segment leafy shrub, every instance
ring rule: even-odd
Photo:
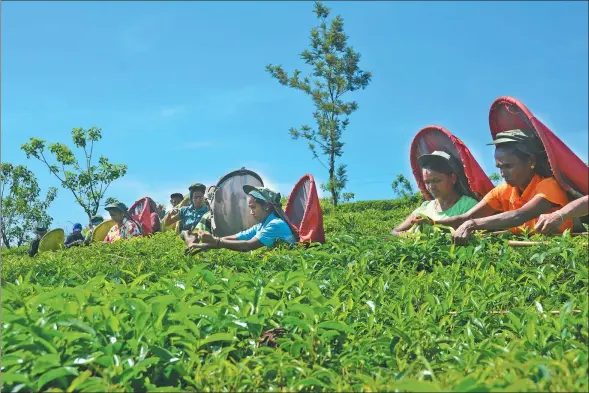
[[[388,239],[387,233],[415,207],[408,204],[385,210],[389,201],[344,204],[324,214],[328,243],[307,248],[264,250],[243,254],[220,249],[186,258],[181,240],[169,233],[112,244],[42,254],[35,258],[14,252],[2,253],[2,391],[315,391],[487,391],[586,391],[588,386],[588,255],[586,238],[556,237],[546,245],[529,248],[508,248],[503,237],[479,237],[467,247],[452,247],[447,234],[437,232],[406,239]]]

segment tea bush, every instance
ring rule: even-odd
[[[2,391],[488,391],[588,391],[588,299],[587,238],[563,236],[550,239],[548,245],[517,249],[506,246],[507,237],[479,237],[466,247],[453,247],[447,234],[437,232],[406,239],[388,238],[387,233],[416,206],[406,202],[386,211],[382,206],[396,202],[348,203],[324,213],[328,244],[306,248],[265,250],[246,253],[215,250],[192,257],[183,256],[183,243],[170,232],[108,245],[100,244],[28,258],[22,250],[4,250],[2,256]]]

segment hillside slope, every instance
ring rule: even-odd
[[[387,200],[346,204],[325,210],[326,245],[315,247],[241,253],[215,250],[192,257],[183,256],[183,242],[169,233],[112,244],[44,254],[31,259],[18,250],[2,251],[2,391],[22,390],[89,391],[294,391],[490,390],[527,391],[549,390],[587,391],[588,356],[587,238],[553,237],[549,245],[520,249],[507,248],[506,238],[480,237],[467,247],[452,247],[447,234],[388,240],[387,233],[410,212],[414,205]]]

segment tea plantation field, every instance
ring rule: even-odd
[[[446,234],[387,240],[387,234],[414,206],[393,201],[347,203],[336,210],[325,208],[325,226],[329,244],[317,247],[241,253],[215,250],[192,257],[183,256],[183,243],[169,233],[107,245],[103,244],[28,258],[24,249],[2,251],[2,391],[443,391],[588,391],[588,260],[587,237],[557,237],[547,245],[527,248],[509,248],[506,237],[479,237],[467,247],[453,247]]]

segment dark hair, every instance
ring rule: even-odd
[[[178,198],[182,199],[184,198],[183,194],[179,193],[175,193],[171,194],[170,198],[172,199],[174,198]]]
[[[449,175],[453,174],[454,172],[450,166],[450,165],[446,163],[430,161],[421,166],[422,170],[424,169]]]
[[[470,188],[468,180],[463,172],[456,173],[458,172],[453,169],[449,161],[433,160],[432,161],[424,163],[424,165],[420,168],[444,174],[448,176],[455,175],[456,179],[454,186],[455,191],[460,195],[468,196],[478,200],[473,192]],[[456,165],[460,165],[457,162]]]
[[[195,192],[195,191],[199,191],[203,193],[207,192],[206,191],[206,186],[202,184],[196,184],[189,187],[189,190],[191,194]]]

